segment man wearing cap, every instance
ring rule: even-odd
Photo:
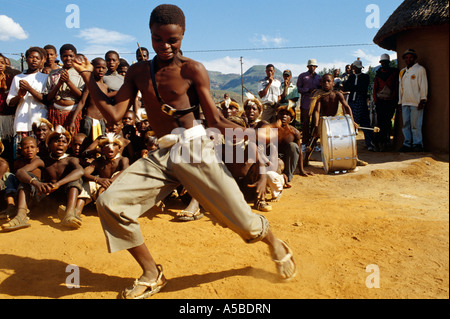
[[[373,100],[376,106],[377,122],[380,131],[374,134],[374,140],[373,142],[376,150],[383,151],[387,150],[390,146],[390,134],[392,126],[392,118],[396,109],[398,97],[398,84],[399,72],[397,68],[390,67],[390,56],[387,54],[382,54],[379,61],[381,66],[377,71],[374,79],[373,90]]]
[[[399,103],[402,107],[402,112],[403,126],[402,130],[404,137],[403,146],[398,150],[401,152],[406,152],[410,151],[423,152],[422,126],[423,120],[423,112],[427,101],[428,87],[427,75],[425,68],[417,63],[417,52],[411,48],[404,52],[402,57],[406,65],[406,67],[400,71],[399,82]]]
[[[261,119],[271,123],[276,120],[276,108],[279,101],[279,97],[281,94],[281,82],[274,78],[275,72],[275,68],[272,64],[266,65],[266,77],[259,82],[258,90],[258,94],[261,99],[263,106],[263,111],[261,117]]]
[[[292,74],[290,70],[285,70],[283,73],[283,80],[284,80],[281,84],[281,94],[279,98],[279,106],[285,106],[290,105],[292,108],[294,112],[293,124],[291,125],[294,125],[295,119],[296,118],[295,114],[295,109],[296,103],[299,99],[299,94],[296,86],[292,83],[291,84]]]
[[[353,116],[355,121],[359,126],[366,127],[370,127],[370,115],[367,102],[368,94],[368,88],[370,84],[370,76],[362,71],[363,66],[361,60],[358,58],[352,65],[353,74],[350,75],[348,80],[344,84],[344,91],[350,92],[348,102],[352,110]],[[373,130],[363,130],[366,148],[370,151],[374,151],[375,150],[372,143],[373,137]]]
[[[316,59],[309,59],[307,67],[308,71],[300,74],[297,81],[297,87],[298,91],[301,95],[301,100],[300,104],[301,110],[302,134],[302,150],[306,150],[306,145],[308,145],[311,137],[310,126],[310,118],[309,114],[311,99],[314,90],[318,89],[320,85],[321,78],[315,71],[318,65]]]

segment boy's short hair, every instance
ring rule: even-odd
[[[149,24],[150,29],[155,23],[166,25],[172,24],[179,25],[182,29],[184,33],[185,30],[185,16],[182,10],[178,7],[174,5],[168,4],[163,4],[158,6],[152,11]]]
[[[109,51],[105,53],[105,60],[106,60],[108,55],[111,54],[113,54],[117,56],[119,60],[120,58],[119,53],[113,50],[109,50]]]
[[[24,143],[28,141],[30,141],[34,142],[34,143],[37,147],[37,142],[35,138],[31,136],[28,136],[24,138],[20,141],[20,148],[22,148]]]
[[[45,50],[53,50],[56,54],[57,50],[56,47],[50,44],[46,45],[44,47]]]
[[[129,67],[129,63],[124,59],[123,58],[119,58],[119,67],[120,67],[124,66]]]
[[[266,67],[266,69],[270,68],[274,68],[275,69],[274,65],[272,64],[268,64]]]
[[[94,65],[101,61],[105,62],[105,60],[103,58],[99,57],[96,58],[91,61],[92,66],[93,65]]]
[[[147,52],[148,55],[149,53],[149,52],[147,48],[143,47],[142,46],[139,50],[139,47],[136,51],[136,55],[140,54],[141,50],[143,52]]]
[[[25,52],[25,56],[27,59],[32,52],[36,52],[39,53],[39,54],[42,60],[44,58],[44,54],[43,49],[39,47],[31,47]]]
[[[70,50],[73,51],[74,54],[77,54],[77,51],[74,45],[70,44],[63,44],[65,45],[61,46],[60,50],[60,54],[62,57],[63,52]]]

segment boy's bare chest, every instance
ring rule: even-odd
[[[67,159],[63,159],[55,161],[49,162],[48,163],[47,161],[45,170],[49,178],[53,181],[62,178],[69,164]]]
[[[322,96],[321,103],[321,116],[333,116],[336,114],[339,104],[336,94],[330,94],[323,97]]]
[[[148,72],[141,72],[136,79],[137,88],[141,91],[144,101],[147,100],[155,102],[158,101],[157,94],[158,93],[165,102],[172,105],[173,107],[177,107],[177,103],[186,99],[188,99],[188,92],[193,82],[182,75],[182,71],[180,67],[173,67],[159,70],[155,75],[157,92],[155,91],[154,86],[150,72],[150,68],[148,68]]]
[[[115,173],[118,168],[119,160],[118,159],[111,161],[107,161],[103,162],[103,165],[100,165],[99,170],[99,176],[103,178],[110,178]]]

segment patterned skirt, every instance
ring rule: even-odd
[[[66,130],[70,132],[70,128],[69,128],[73,117],[74,111],[63,111],[56,108],[52,105],[49,109],[48,114],[48,119],[50,122],[54,127],[54,129],[59,125],[63,126]],[[74,122],[75,128],[75,130],[74,135],[78,133],[80,129],[80,124],[82,117],[82,112],[79,112],[78,116],[77,117]]]

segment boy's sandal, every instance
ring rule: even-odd
[[[258,210],[264,212],[268,212],[272,211],[272,206],[267,203],[266,201],[262,200],[257,200],[254,207]]]
[[[81,217],[77,215],[75,211],[72,212],[74,213],[67,214],[65,205],[60,205],[58,208],[58,216],[60,217],[62,225],[73,229],[77,229],[81,227],[82,223],[82,221]]]
[[[287,244],[284,241],[280,240],[281,243],[285,249],[287,254],[280,260],[277,260],[273,259],[276,265],[278,273],[284,281],[288,281],[292,279],[296,276],[297,271],[297,267],[291,250]]]
[[[121,297],[123,299],[145,299],[150,297],[157,293],[166,285],[167,281],[163,274],[163,270],[162,265],[156,265],[158,271],[158,275],[157,279],[150,282],[143,282],[136,279],[131,288],[127,288],[122,292]],[[134,295],[133,292],[137,287],[147,287],[142,293],[138,295]]]
[[[200,212],[200,207],[195,213],[185,210],[180,211],[182,212],[177,213],[177,220],[182,221],[193,221],[201,219],[203,216],[204,218],[204,214]]]
[[[17,216],[7,223],[2,225],[2,231],[5,232],[9,232],[25,228],[31,227],[31,224],[28,223],[29,219],[29,217],[25,216],[25,218],[21,218],[18,216]],[[29,211],[27,208],[27,213],[28,215]]]
[[[77,229],[81,227],[82,223],[81,217],[75,215],[77,214],[73,213],[64,217],[64,218],[62,221],[62,225],[73,229]]]

